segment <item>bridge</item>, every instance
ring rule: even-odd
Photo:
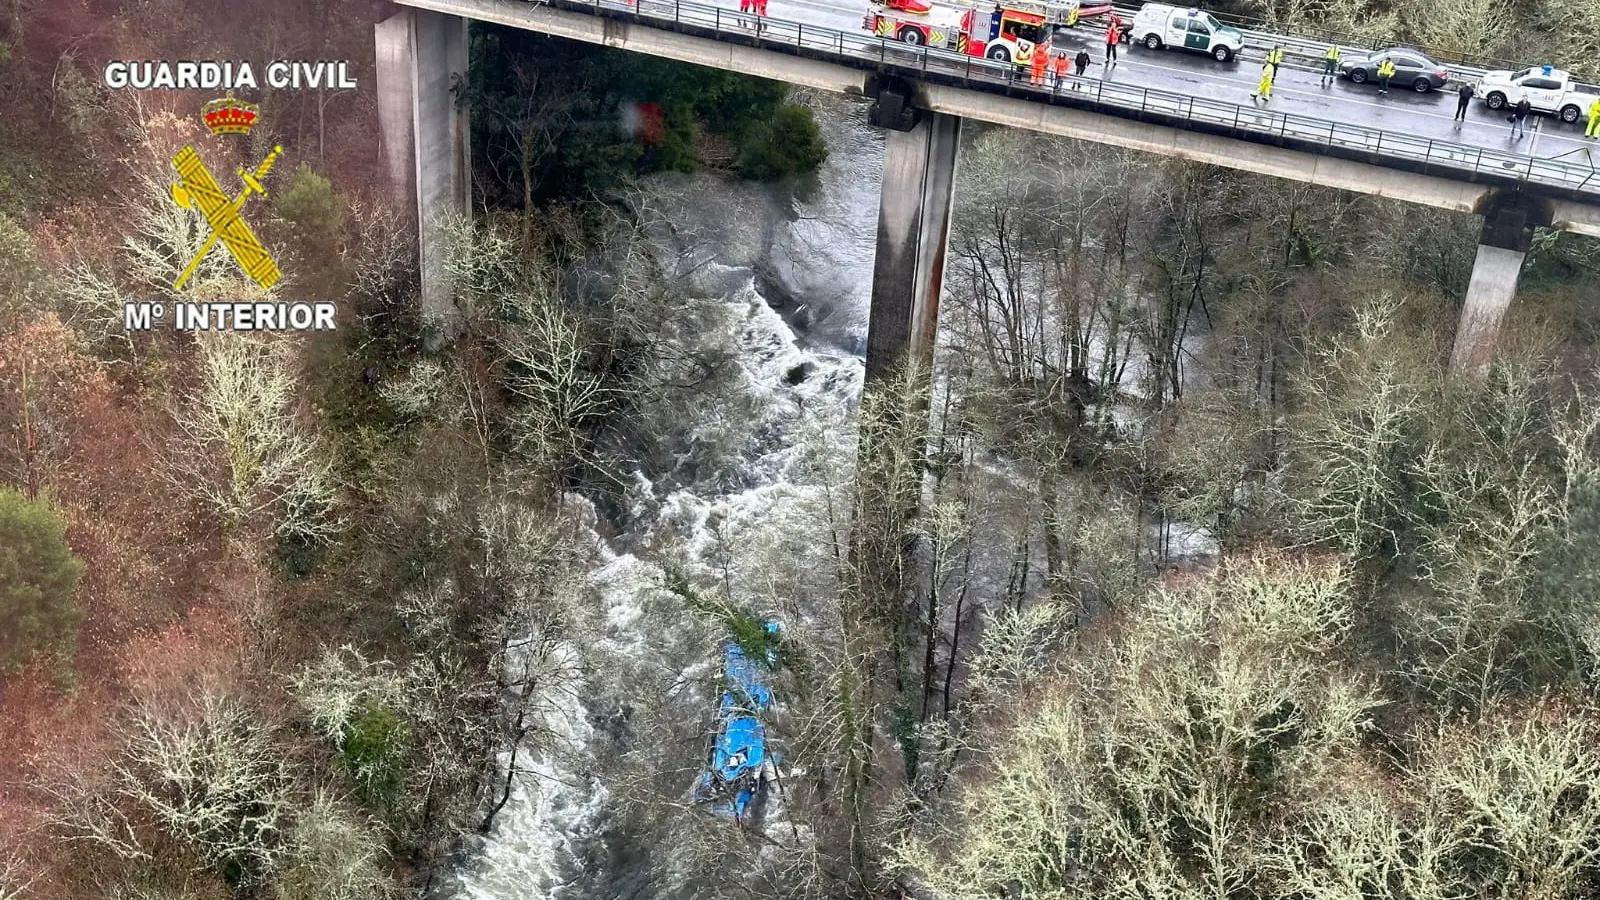
[[[1580,132],[1550,120],[1534,125],[1526,144],[1510,142],[1505,123],[1476,106],[1466,123],[1453,123],[1454,97],[1395,91],[1388,100],[1348,85],[1322,88],[1314,75],[1289,69],[1280,73],[1271,109],[1249,101],[1261,58],[1230,65],[1180,53],[1122,50],[1122,61],[1110,71],[1096,65],[1090,78],[1036,87],[1012,65],[873,36],[860,26],[866,7],[846,0],[774,0],[774,15],[762,19],[704,0],[397,0],[400,11],[375,27],[384,156],[395,193],[417,203],[425,311],[443,316],[449,303],[436,224],[442,215],[469,210],[469,130],[465,111],[452,101],[451,86],[467,74],[467,21],[476,20],[838,92],[873,97],[873,122],[887,129],[867,350],[868,378],[876,377],[905,352],[923,353],[933,344],[962,120],[970,119],[1076,138],[1484,216],[1484,224],[1450,362],[1457,371],[1482,372],[1488,365],[1536,226],[1554,227],[1600,237],[1600,173]],[[1284,46],[1304,53],[1307,42],[1288,39]],[[1251,33],[1257,49],[1274,36]],[[1084,31],[1082,43],[1097,45],[1096,33]]]

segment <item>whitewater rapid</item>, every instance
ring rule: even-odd
[[[630,473],[628,529],[608,539],[592,531],[600,564],[589,579],[606,620],[597,652],[635,661],[693,656],[646,622],[645,607],[662,589],[662,569],[652,558],[666,545],[694,576],[709,573],[712,557],[738,541],[750,566],[801,538],[791,524],[815,518],[819,477],[838,476],[816,458],[817,445],[840,452],[854,447],[854,410],[859,400],[875,236],[883,135],[867,125],[863,103],[823,95],[809,99],[830,150],[816,186],[786,214],[787,197],[781,188],[730,184],[714,175],[662,176],[677,236],[662,238],[659,254],[678,261],[674,289],[693,298],[697,331],[673,338],[709,347],[735,347],[741,394],[737,408],[686,424],[689,447],[743,443],[739,489],[727,490],[727,478],[708,484],[655,485],[643,472]],[[509,802],[440,893],[462,900],[574,900],[670,897],[673,886],[652,884],[643,849],[620,848],[608,839],[614,793],[584,766],[585,753],[602,742],[595,722],[615,699],[598,677],[587,689],[562,699],[563,708],[549,720],[560,752],[523,752]],[[685,680],[714,677],[715,660],[708,656],[682,672]]]

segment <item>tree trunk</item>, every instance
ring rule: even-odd
[[[520,748],[528,730],[525,724],[526,710],[519,705],[518,715],[513,730],[513,739],[511,745],[511,754],[508,764],[503,789],[498,800],[486,815],[478,829],[481,834],[487,834],[491,829],[495,818],[507,803],[513,788]]]
[[[954,612],[951,647],[949,652],[943,685],[942,710],[944,717],[948,720],[952,706],[952,694],[953,674],[958,657],[960,636],[965,599],[967,594],[972,563],[972,551],[969,545],[964,555],[962,584],[957,596]]]
[[[523,191],[523,202],[521,236],[521,243],[524,250],[530,246],[535,212],[533,200],[533,171],[535,160],[534,155],[526,150],[521,156],[521,176]]]
[[[933,692],[933,682],[936,670],[935,650],[938,620],[938,582],[940,575],[938,561],[941,548],[937,536],[933,542],[932,557],[934,561],[930,578],[924,636],[925,646],[922,677],[921,699],[919,722],[926,722],[929,715],[929,706]]]

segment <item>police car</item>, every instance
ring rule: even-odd
[[[1147,3],[1135,14],[1131,36],[1133,40],[1152,50],[1170,47],[1206,53],[1222,63],[1232,60],[1244,46],[1243,34],[1239,29],[1224,25],[1208,12],[1193,8],[1186,9],[1165,4]]]
[[[1499,110],[1526,98],[1534,111],[1558,115],[1561,120],[1568,123],[1577,122],[1600,96],[1600,89],[1573,81],[1569,73],[1548,64],[1515,71],[1500,70],[1486,72],[1476,87],[1476,92],[1491,110]]]

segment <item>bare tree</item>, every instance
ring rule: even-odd
[[[198,498],[236,528],[260,517],[268,518],[275,533],[316,541],[329,540],[342,526],[334,514],[338,489],[328,460],[296,415],[298,393],[293,370],[292,342],[225,333],[203,332],[198,341],[201,382],[197,392],[173,412],[181,434],[170,451],[171,477],[179,488]]]
[[[319,789],[308,804],[299,811],[289,836],[293,862],[275,881],[276,895],[284,900],[380,900],[398,895],[398,888],[384,867],[388,856],[382,830],[377,824],[351,809],[326,789]]]
[[[25,876],[21,862],[9,855],[2,855],[0,859],[0,900],[25,900],[28,890],[34,882],[34,878]]]
[[[1333,342],[1323,353],[1318,371],[1303,375],[1301,420],[1290,432],[1290,451],[1299,463],[1292,471],[1297,486],[1290,490],[1308,536],[1330,542],[1359,559],[1394,546],[1407,517],[1406,470],[1423,441],[1423,376],[1396,337],[1395,302],[1386,300],[1358,310],[1354,337]]]
[[[1332,767],[1320,787],[1305,794],[1271,851],[1275,882],[1292,897],[1362,898],[1389,895],[1430,900],[1469,896],[1497,899],[1579,897],[1592,883],[1592,863],[1600,849],[1593,835],[1600,809],[1593,797],[1600,761],[1593,750],[1594,710],[1548,695],[1530,707],[1495,707],[1476,720],[1443,723],[1421,736],[1398,773],[1372,759],[1348,758]]]
[[[582,456],[588,434],[611,404],[611,392],[593,366],[591,344],[583,337],[576,322],[559,307],[551,291],[517,295],[510,300],[519,322],[501,343],[510,372],[507,385],[520,402],[515,414],[518,449],[539,468],[559,466]]]
[[[1429,0],[1406,6],[1402,13],[1403,24],[1414,40],[1428,47],[1452,51],[1471,57],[1493,53],[1501,48],[1512,25],[1512,8],[1503,0]]]
[[[104,779],[54,781],[44,786],[60,802],[55,821],[67,838],[84,842],[125,861],[151,860],[160,844],[157,833],[164,833],[189,850],[204,866],[235,885],[248,888],[266,883],[293,854],[285,836],[295,809],[292,771],[269,726],[234,697],[208,687],[171,703],[142,698],[129,711],[124,724],[124,740]]]
[[[1600,855],[1600,789],[1600,753],[1596,753],[1597,731],[1593,711],[1548,698],[1529,708],[1493,710],[1479,723],[1447,725],[1427,741],[1413,773],[1416,795],[1426,817],[1440,833],[1439,846],[1424,858],[1428,874],[1443,886],[1442,896],[1472,895],[1500,898],[1559,898],[1577,896],[1592,877],[1591,865]]]
[[[956,897],[1010,890],[1031,896],[1065,897],[1084,892],[1111,897],[1229,896],[1262,879],[1275,804],[1331,760],[1354,749],[1376,700],[1358,681],[1330,668],[1328,659],[1349,627],[1346,574],[1339,566],[1268,559],[1239,560],[1220,574],[1177,590],[1158,591],[1100,642],[1057,663],[1063,673],[1025,689],[991,748],[987,770],[964,790],[940,839],[916,839],[902,846],[901,860],[935,891]],[[1034,668],[1027,642],[997,636],[995,647],[1011,647],[1005,668]],[[1040,633],[1018,619],[1018,635]]]
[[[211,228],[197,211],[176,205],[171,194],[169,179],[142,173],[135,176],[135,188],[130,204],[130,230],[123,243],[124,261],[128,275],[146,290],[154,290],[165,296],[174,296],[173,287],[179,276],[206,244],[211,235]],[[227,251],[213,244],[186,285],[186,296],[247,292],[253,294],[261,292],[254,285],[239,278]]]
[[[119,793],[154,817],[170,833],[197,849],[202,859],[242,884],[253,884],[279,868],[290,851],[283,837],[293,809],[290,774],[283,756],[266,727],[236,699],[205,690],[177,709],[163,709],[149,702],[134,708],[124,757],[113,765],[120,783]]]

